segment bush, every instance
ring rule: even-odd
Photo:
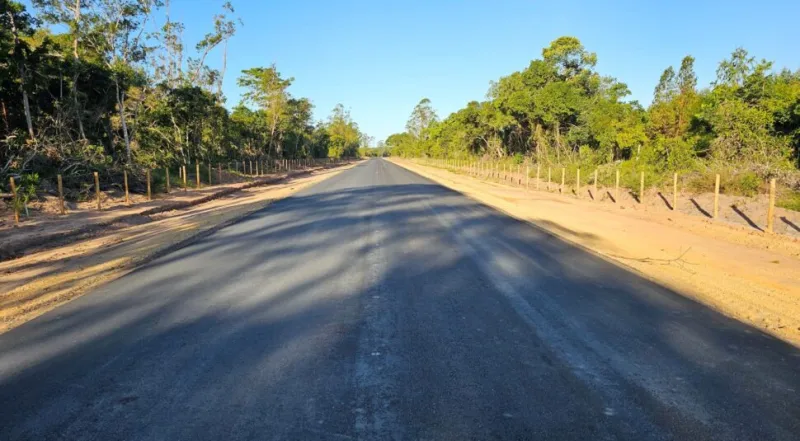
[[[776,206],[795,211],[800,211],[800,192],[788,190],[779,194],[776,202]]]
[[[762,180],[753,172],[744,172],[738,176],[735,180],[732,181],[733,192],[750,197],[757,195],[762,184]]]
[[[27,205],[30,200],[36,197],[36,194],[39,183],[39,176],[37,173],[35,173],[22,175],[17,187],[17,203],[15,207],[17,211],[24,211],[27,217],[28,213]]]

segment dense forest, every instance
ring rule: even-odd
[[[219,13],[209,19],[209,32],[191,48],[183,41],[184,25],[169,18],[169,0],[32,0],[32,11],[15,1],[0,0],[0,175],[4,189],[9,176],[21,176],[24,183],[53,178],[54,174],[81,175],[93,170],[106,171],[105,176],[122,169],[140,173],[143,169],[195,162],[222,162],[234,160],[356,156],[364,137],[344,107],[338,104],[326,121],[313,122],[311,100],[290,95],[288,90],[294,79],[283,76],[275,66],[255,67],[240,72],[236,83],[244,90],[242,102],[228,110],[222,90],[228,55],[228,43],[242,23],[230,3],[222,4]],[[207,63],[213,57],[221,57],[220,69],[212,69]]]
[[[685,171],[696,175],[701,184],[710,173],[724,173],[729,190],[754,193],[766,178],[775,178],[787,189],[800,190],[800,72],[775,71],[769,61],[758,61],[743,49],[736,49],[729,58],[719,63],[716,80],[707,88],[698,87],[692,56],[684,57],[679,66],[666,68],[655,88],[652,103],[647,109],[634,101],[625,100],[631,94],[624,83],[596,72],[597,57],[573,37],[560,37],[543,49],[541,59],[533,60],[527,68],[502,78],[491,85],[485,102],[474,101],[440,121],[429,99],[424,99],[414,108],[403,133],[391,135],[385,143],[390,154],[411,157],[466,158],[478,157],[597,168],[602,172],[613,167],[647,170],[650,176],[676,171]]]

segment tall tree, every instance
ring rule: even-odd
[[[137,65],[145,59],[148,49],[145,44],[144,33],[148,22],[154,9],[162,5],[160,0],[98,0],[97,11],[93,18],[93,31],[97,37],[92,42],[96,51],[102,55],[107,68],[112,72],[115,88],[115,96],[125,148],[126,162],[132,163],[131,141],[128,128],[125,104],[128,82],[132,82],[138,76]]]
[[[9,60],[16,71],[18,84],[23,106],[28,135],[31,142],[36,143],[29,97],[29,91],[31,79],[29,74],[30,70],[28,66],[29,58],[32,51],[30,47],[20,36],[32,33],[31,17],[21,4],[7,0],[2,0],[2,4],[4,13],[0,22],[4,30],[9,33],[12,41]]]
[[[86,15],[85,10],[90,9],[94,6],[96,0],[33,0],[33,4],[41,11],[41,16],[50,23],[68,26],[70,36],[72,40],[72,64],[71,99],[73,106],[74,118],[77,125],[80,139],[86,141],[83,111],[79,96],[79,81],[82,69],[80,51],[79,52],[80,42],[86,30],[86,23],[92,19]]]
[[[406,124],[406,130],[413,136],[419,139],[424,136],[424,131],[430,127],[434,123],[438,121],[438,117],[431,104],[431,101],[427,98],[423,98],[414,108]]]
[[[238,85],[247,89],[243,96],[244,100],[259,107],[266,117],[269,130],[269,147],[268,151],[270,155],[281,156],[280,130],[281,122],[287,117],[288,104],[291,97],[287,90],[293,82],[294,78],[283,79],[274,64],[268,68],[260,67],[244,70],[237,81]]]

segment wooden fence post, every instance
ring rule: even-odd
[[[127,170],[123,170],[124,177],[124,181],[125,201],[126,205],[130,205],[129,196],[129,192],[128,179]]]
[[[169,194],[170,192],[170,183],[169,170],[169,166],[165,167],[165,180],[166,178],[165,187],[166,193]]]
[[[152,200],[151,185],[151,173],[150,169],[146,169],[147,193],[147,199],[148,201]]]
[[[642,204],[643,203],[644,193],[644,171],[640,171],[640,186],[639,199],[639,203]]]
[[[186,166],[182,164],[181,169],[183,181],[183,187],[184,191],[188,191],[187,176],[186,170]]]
[[[619,191],[619,186],[620,176],[618,168],[616,171],[615,187],[615,191],[614,196],[615,203],[618,203],[619,199],[618,195]]]
[[[561,181],[560,192],[562,194],[563,194],[565,186],[565,167],[562,167]]]
[[[769,199],[767,225],[766,231],[769,233],[773,233],[774,221],[774,211],[776,195],[776,181],[774,178],[770,180]]]
[[[675,211],[677,210],[677,202],[678,180],[678,174],[676,171],[673,176],[673,195],[672,206],[672,210]]]
[[[212,166],[210,162],[208,164],[208,185],[211,186],[212,184]]]
[[[201,187],[200,170],[200,166],[199,162],[196,162],[196,188],[200,189],[199,188]]]
[[[99,186],[99,177],[98,172],[93,172],[94,181],[95,185],[95,190],[97,207],[98,211],[102,210]]]
[[[719,207],[719,195],[720,179],[720,175],[716,173],[715,182],[714,198],[713,217],[715,219],[717,219],[718,215]]]
[[[218,185],[220,185],[223,183],[222,174],[222,168],[220,163],[218,163]]]
[[[65,206],[64,199],[63,186],[62,175],[58,173],[57,178],[58,188],[59,198],[60,208],[60,212],[63,216],[65,213]]]
[[[10,187],[12,194],[13,199],[13,203],[14,221],[15,225],[18,225],[19,223],[18,197],[14,178],[10,176]]]
[[[526,189],[529,189],[530,185],[530,164],[528,163],[526,158],[526,162],[525,179],[525,185]]]

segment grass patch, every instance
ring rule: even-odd
[[[800,192],[789,190],[779,193],[776,202],[776,206],[786,209],[796,211],[800,211]]]

